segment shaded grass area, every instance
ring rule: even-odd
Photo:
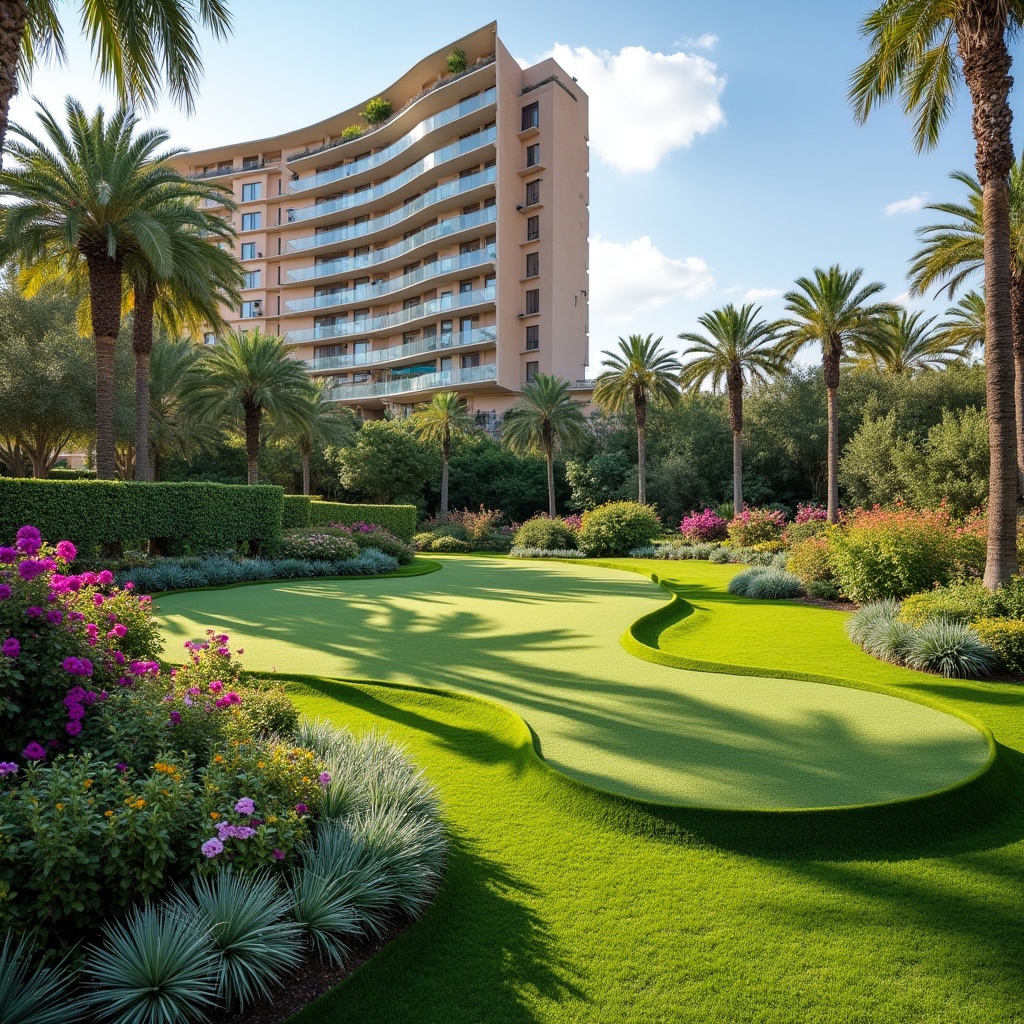
[[[750,675],[685,671],[641,661],[624,652],[617,639],[627,624],[664,604],[665,594],[648,580],[602,567],[463,557],[445,561],[444,571],[417,580],[286,581],[245,588],[230,595],[196,591],[160,598],[159,607],[172,658],[182,641],[200,636],[205,625],[222,629],[246,650],[246,668],[261,671],[282,669],[338,678],[367,678],[463,690],[500,701],[523,716],[535,732],[545,758],[561,770],[602,789],[651,801],[737,808],[791,808],[879,803],[939,790],[971,776],[988,761],[988,741],[969,724],[933,709],[864,690],[829,687],[805,680],[760,678]]]

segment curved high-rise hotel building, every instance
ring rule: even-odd
[[[457,390],[482,421],[502,415],[535,372],[557,374],[583,389],[588,353],[588,97],[553,59],[522,69],[500,42],[494,22],[424,58],[379,95],[391,104],[392,116],[373,128],[359,115],[366,102],[319,123],[270,138],[184,154],[175,163],[189,173],[223,180],[234,191],[238,254],[246,271],[243,303],[226,315],[234,330],[256,326],[284,336],[296,358],[304,361],[312,375],[329,378],[332,397],[372,418],[389,410],[399,416],[440,390]],[[465,52],[466,69],[453,75],[446,57],[455,49]]]

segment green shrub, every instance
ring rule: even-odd
[[[302,527],[310,526],[310,507],[313,499],[309,496],[297,495],[283,495],[283,502],[282,527],[285,530]]]
[[[782,535],[783,540],[790,545],[795,545],[803,541],[823,535],[827,530],[830,524],[826,520],[818,519],[811,519],[803,522],[792,522],[786,525]]]
[[[357,546],[359,550],[374,549],[397,560],[400,565],[410,564],[414,560],[415,552],[413,546],[382,527],[366,523],[358,523],[350,527],[337,524],[331,528],[340,532],[351,539]]]
[[[607,503],[584,513],[581,527],[577,539],[577,547],[591,557],[618,556],[628,555],[631,549],[651,544],[661,534],[661,523],[652,507],[629,501]]]
[[[306,559],[322,559],[332,561],[340,561],[356,558],[360,549],[356,542],[349,536],[341,531],[314,527],[285,531],[276,554],[281,558]]]
[[[576,532],[559,518],[536,517],[523,524],[516,533],[513,542],[516,547],[545,549],[550,550],[570,550],[576,548]]]
[[[61,480],[95,479],[96,475],[95,470],[81,469],[74,469],[58,467],[50,470],[48,479]]]
[[[0,478],[0,537],[12,537],[25,522],[35,524],[45,536],[66,538],[85,551],[94,551],[105,545],[134,543],[151,537],[164,549],[199,552],[233,550],[244,544],[254,551],[277,542],[281,534],[283,493],[280,487],[190,483],[144,483],[86,480],[36,480]]]
[[[805,585],[808,596],[825,601],[836,601],[840,600],[842,596],[835,584],[829,581],[813,581]]]
[[[465,51],[460,48],[454,48],[447,54],[446,61],[449,71],[453,74],[458,74],[466,70],[468,65]]]
[[[801,596],[804,592],[800,579],[794,575],[779,569],[760,567],[754,567],[738,574],[730,580],[727,590],[731,594],[761,600],[789,599]]]
[[[468,553],[472,551],[472,545],[467,541],[463,541],[451,536],[441,536],[434,539],[431,545],[431,551],[442,553]]]
[[[973,629],[983,643],[994,651],[1003,669],[1016,674],[1024,674],[1024,621],[1018,619],[996,618],[978,618],[971,623]]]
[[[343,129],[341,133],[341,139],[344,141],[349,141],[361,137],[365,131],[364,127],[360,125],[350,125]]]
[[[730,541],[735,547],[751,547],[755,545],[780,539],[786,524],[786,518],[783,512],[773,509],[753,509],[745,508],[728,523],[728,533]]]
[[[416,507],[412,505],[390,505],[350,504],[314,500],[310,502],[309,526],[352,525],[359,523],[370,523],[381,527],[406,542],[410,541],[416,529],[417,513]]]
[[[393,109],[392,102],[381,96],[378,96],[368,101],[365,109],[361,114],[371,127],[377,126],[387,120],[391,116]]]
[[[929,619],[940,618],[968,623],[984,618],[999,615],[1000,597],[987,589],[980,580],[951,585],[911,595],[903,601],[899,618],[918,627]]]
[[[253,680],[254,685],[239,688],[242,700],[235,715],[232,732],[242,734],[249,738],[283,737],[293,735],[297,729],[300,717],[297,709],[282,687],[260,684],[258,680]]]
[[[727,548],[717,547],[708,553],[708,562],[715,564],[725,564],[730,562],[730,553]]]
[[[415,550],[422,552],[431,550],[431,546],[438,535],[432,532],[421,532],[414,535],[412,539],[412,544]]]
[[[829,558],[828,542],[821,536],[813,536],[793,544],[786,561],[786,569],[798,577],[806,585],[826,583],[834,586],[834,576]]]

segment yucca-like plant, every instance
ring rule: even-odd
[[[775,600],[790,599],[802,596],[805,592],[802,583],[798,577],[782,569],[774,568],[752,569],[746,573],[757,573],[751,579],[747,588],[747,596],[753,599],[764,600]]]
[[[178,898],[183,908],[198,918],[201,925],[209,933],[218,963],[218,996],[230,1009],[246,1007],[258,999],[265,997],[301,964],[301,929],[290,917],[291,901],[268,874],[247,875],[237,874],[227,868],[210,877],[195,879],[191,894],[181,894]]]
[[[890,621],[896,619],[900,610],[900,604],[896,599],[887,598],[867,603],[851,615],[846,624],[846,631],[851,640],[858,645],[863,646],[867,638],[880,621],[886,620]]]
[[[351,941],[360,937],[363,933],[356,911],[338,883],[302,865],[293,873],[291,887],[292,911],[294,919],[312,948],[326,961],[336,965],[342,963]]]
[[[75,1015],[69,998],[70,978],[62,963],[49,967],[33,968],[32,939],[29,934],[16,938],[8,932],[0,949],[0,1024],[64,1024],[74,1019]]]
[[[730,580],[727,587],[728,594],[745,597],[750,596],[749,591],[751,584],[760,575],[766,571],[763,567],[755,567],[739,573]]]
[[[862,645],[866,652],[879,659],[895,663],[904,663],[915,629],[897,618],[879,618],[868,632]]]
[[[86,999],[101,1020],[125,1024],[179,1024],[206,1019],[217,1001],[217,962],[209,933],[196,916],[183,913],[180,909],[148,905],[104,929],[104,944],[90,949],[84,970],[92,985]]]
[[[963,622],[941,618],[928,620],[917,628],[908,625],[909,633],[903,660],[910,667],[921,670],[937,672],[943,676],[955,678],[982,678],[991,674],[998,662],[995,652],[983,642],[973,628]]]

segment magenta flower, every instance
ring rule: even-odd
[[[319,774],[318,780],[321,786],[327,786],[331,781],[331,777],[330,772],[324,771]]]
[[[63,668],[68,674],[86,676],[91,676],[93,671],[93,664],[87,659],[82,659],[72,656],[65,659],[62,664]]]
[[[24,615],[31,618],[41,616],[43,613],[43,609],[38,606],[30,606],[25,609]]]
[[[182,720],[181,712],[175,711],[171,711],[169,717],[170,723],[173,725],[179,724]]]
[[[126,773],[128,770],[128,765],[122,761],[115,766],[117,771],[122,774]]]
[[[26,558],[18,564],[18,574],[25,582],[29,582],[48,570],[47,560],[38,560]]]
[[[0,563],[10,564],[16,561],[18,557],[18,551],[12,547],[0,547]]]
[[[10,598],[11,592],[11,587],[6,584],[0,584],[0,601],[5,601]]]
[[[295,810],[297,814],[302,815],[306,814],[308,812],[308,808],[306,804],[300,802],[295,805]]]
[[[80,733],[82,728],[81,721],[77,719],[72,719],[66,723],[65,728],[66,733],[70,736],[76,736]]]
[[[107,635],[110,637],[116,637],[120,638],[125,636],[127,634],[128,630],[125,625],[119,623],[114,625]]]
[[[105,600],[104,595],[97,593],[93,595],[93,603],[95,607],[99,607],[103,605]]]
[[[46,755],[45,749],[36,741],[32,741],[22,750],[22,756],[28,760],[37,761],[45,759]]]
[[[95,579],[97,583],[105,586],[111,584],[114,579],[113,573],[108,570],[102,570]]]
[[[79,704],[71,704],[67,709],[68,716],[70,720],[79,720],[85,717],[86,712],[83,704],[77,703]]]
[[[21,647],[20,642],[16,637],[7,637],[0,648],[0,652],[3,656],[14,659],[19,656]]]
[[[59,609],[51,609],[46,616],[48,622],[52,624],[60,624],[63,620],[63,612]]]
[[[135,586],[134,582],[129,581],[124,583],[123,588],[124,590],[129,591],[133,590]]]
[[[16,540],[16,546],[18,550],[27,555],[33,555],[39,551],[42,542],[41,535],[38,529],[33,526],[25,525],[18,530]]]
[[[0,762],[0,778],[17,773],[20,767],[14,762]]]
[[[245,797],[238,800],[234,808],[237,813],[245,815],[251,815],[254,811],[254,802],[252,798]]]
[[[74,560],[77,555],[77,550],[74,544],[67,540],[61,540],[56,546],[56,553],[62,559],[69,562]]]
[[[214,680],[209,683],[209,691],[216,693],[222,691],[224,686],[223,682],[220,680]]]
[[[279,861],[285,859],[285,851],[276,847],[272,852],[272,856],[274,859]]]
[[[201,852],[208,858],[212,859],[222,853],[224,848],[223,843],[219,840],[215,838],[211,838],[201,845]]]

